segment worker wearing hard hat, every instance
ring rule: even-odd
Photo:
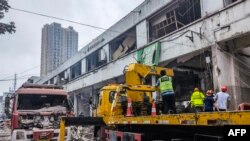
[[[176,110],[175,101],[175,97],[172,81],[172,77],[166,75],[166,71],[165,70],[161,70],[160,74],[161,76],[158,80],[156,85],[160,87],[160,93],[162,97],[163,103],[163,114],[167,114],[169,111],[170,110],[174,111],[173,112],[173,113],[177,113]]]
[[[214,108],[214,98],[212,90],[207,90],[205,99],[204,100],[205,107],[204,110],[206,112],[210,112],[214,111],[213,108],[214,110],[213,106]]]
[[[195,88],[193,94],[192,92],[191,101],[191,105],[195,110],[195,112],[202,112],[204,107],[204,99],[205,97],[203,93],[197,88]]]
[[[215,101],[217,102],[217,107],[219,111],[225,111],[229,108],[230,100],[229,94],[227,92],[227,88],[226,86],[222,86],[221,89],[221,91],[217,93],[215,97]]]

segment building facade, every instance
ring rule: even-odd
[[[61,64],[77,53],[78,49],[78,33],[71,26],[67,28],[62,28],[60,24],[56,23],[51,23],[53,24],[45,24],[42,30],[42,34],[41,55],[41,69],[40,73],[41,77],[43,77],[47,75],[47,74],[55,69]]]
[[[10,118],[12,112],[13,102],[13,98],[10,98],[15,94],[11,92],[5,92],[4,91],[3,96],[0,97],[1,98],[0,101],[0,118],[4,119],[6,118]]]
[[[124,83],[123,72],[127,64],[139,62],[151,65],[174,68],[174,85],[177,102],[189,101],[194,88],[198,87],[204,92],[209,89],[213,89],[217,93],[222,85],[227,85],[231,100],[231,110],[236,109],[238,104],[245,102],[250,102],[250,98],[249,94],[250,88],[250,58],[250,21],[249,0],[146,0],[126,16],[107,30],[101,35],[87,45],[71,58],[62,65],[38,82],[49,84],[59,82],[56,80],[65,80],[58,83],[63,85],[71,95],[75,110],[77,114],[82,113],[89,114],[88,97],[93,97],[94,103],[98,101],[98,95],[101,88],[110,83]]]
[[[2,120],[4,116],[4,100],[3,96],[0,96],[0,120]]]

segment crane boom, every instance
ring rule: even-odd
[[[173,69],[166,68],[153,66],[148,66],[148,65],[133,63],[135,64],[130,64],[125,71],[125,83],[128,85],[143,85],[144,83],[143,81],[146,77],[151,76],[160,76],[160,74],[161,70],[165,70],[167,75],[170,76],[174,76],[174,74]]]

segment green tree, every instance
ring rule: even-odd
[[[15,23],[13,22],[8,23],[4,23],[0,22],[0,34],[5,34],[5,32],[7,32],[11,34],[15,32]],[[3,17],[4,19],[4,14],[6,11],[7,13],[10,7],[7,0],[0,0],[0,21]]]

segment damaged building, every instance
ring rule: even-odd
[[[123,72],[128,64],[137,62],[152,65],[162,66],[174,69],[174,86],[176,94],[176,98],[178,102],[189,101],[194,88],[198,87],[204,92],[209,89],[213,89],[215,92],[219,91],[220,86],[226,85],[231,98],[232,103],[230,109],[236,109],[238,104],[245,102],[250,102],[250,33],[250,12],[248,8],[250,5],[250,1],[244,0],[146,0],[126,16],[83,48],[74,56],[45,77],[40,80],[39,83],[56,84],[63,85],[70,95],[76,114],[91,115],[91,109],[96,107],[89,107],[89,100],[93,98],[93,103],[97,102],[100,89],[104,86],[111,83],[124,83]]]

